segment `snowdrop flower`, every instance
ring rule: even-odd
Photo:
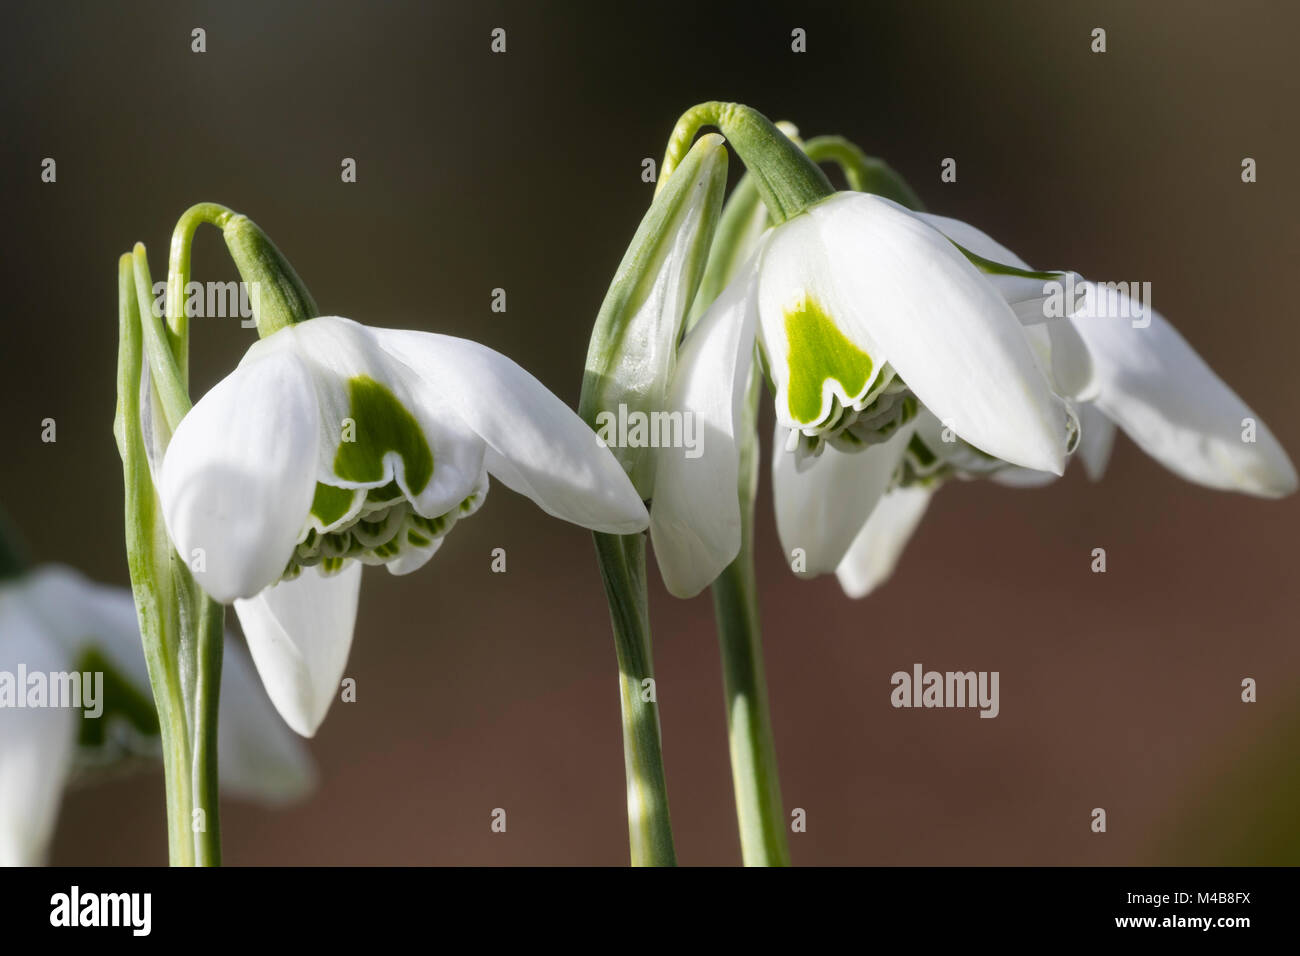
[[[75,777],[136,757],[158,757],[158,726],[131,592],[95,584],[66,566],[46,565],[0,583],[0,865],[37,865],[45,860],[64,787]],[[314,784],[314,768],[298,742],[276,716],[239,647],[227,639],[219,715],[219,768],[222,788],[234,794],[279,804],[302,797]],[[78,682],[78,706],[53,706],[58,688],[49,676],[75,673],[102,672],[103,681]]]
[[[756,342],[773,386],[783,461],[791,470],[835,450],[846,462],[812,468],[820,485],[813,499],[797,502],[796,528],[815,517],[842,538],[855,513],[864,519],[885,485],[875,488],[855,472],[853,460],[862,449],[884,443],[897,452],[907,446],[918,411],[925,408],[982,455],[1035,470],[1060,474],[1078,429],[1068,404],[1054,392],[1008,299],[956,245],[923,218],[880,196],[836,192],[766,232],[748,263],[683,341],[667,407],[702,418],[704,454],[695,460],[666,452],[658,456],[650,529],[665,582],[672,593],[688,597],[708,585],[738,552],[742,522],[736,492],[740,451],[736,428]]]
[[[212,388],[180,422],[159,468],[158,490],[169,535],[205,592],[222,603],[234,603],[255,663],[274,704],[292,728],[308,737],[318,729],[336,692],[351,644],[362,564],[384,564],[394,575],[412,572],[428,561],[457,521],[474,513],[485,499],[490,475],[536,502],[545,512],[585,527],[622,535],[646,528],[646,510],[623,469],[582,420],[527,372],[502,355],[472,341],[424,332],[369,328],[342,317],[318,317],[282,328],[253,345],[235,371]]]
[[[1144,451],[1179,476],[1207,487],[1274,499],[1296,491],[1296,471],[1283,448],[1265,424],[1205,362],[1158,311],[1092,283],[1080,283],[1078,301],[1066,310],[1066,329],[1056,332],[1057,354],[1073,348],[1065,343],[1073,333],[1086,348],[1086,363],[1073,362],[1077,372],[1055,387],[1071,399],[1082,430],[1077,454],[1091,480],[1102,478],[1118,426]],[[839,560],[834,546],[826,548],[813,574],[834,570],[846,594],[862,598],[888,577],[924,513],[931,496],[946,477],[988,477],[1005,484],[1024,487],[1050,482],[1056,475],[1015,468],[944,438],[936,420],[923,417],[905,448],[870,448],[864,457],[877,485],[894,486],[874,505]],[[969,224],[937,216],[917,214],[941,232],[978,255],[1026,270],[1030,268],[1019,256]],[[1036,293],[1017,280],[1001,285],[1003,293],[1029,302]],[[1027,308],[1018,310],[1028,322],[1027,335],[1042,329],[1043,313]],[[774,480],[788,488],[800,481],[777,463]],[[1037,291],[1038,302],[1060,291],[1047,283]],[[787,544],[799,535],[788,520],[781,536]],[[1052,352],[1045,339],[1039,340],[1040,354]]]
[[[748,528],[756,483],[754,421],[760,379],[766,377],[773,393],[781,461],[821,486],[791,497],[800,534],[812,527],[840,537],[839,558],[892,477],[857,473],[864,449],[906,447],[921,411],[938,416],[980,454],[1027,468],[1060,473],[1078,432],[1074,416],[1045,373],[1014,308],[1024,289],[1001,290],[979,270],[997,264],[977,262],[932,226],[892,200],[859,192],[837,192],[795,141],[793,128],[779,128],[746,105],[711,101],[684,112],[669,141],[655,197],[610,287],[591,339],[582,407],[588,422],[639,405],[692,440],[673,442],[658,432],[654,453],[620,456],[650,505],[650,530],[662,578],[671,594],[688,598],[726,575],[714,594],[724,666],[738,816],[746,862],[777,865],[787,860],[762,672]],[[636,565],[639,543],[598,546],[610,598],[618,638],[622,608],[644,606],[644,584],[625,572]],[[718,127],[749,170],[720,215],[726,157],[720,136],[694,136],[705,125]],[[833,453],[843,469],[816,467]]]

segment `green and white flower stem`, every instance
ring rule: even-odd
[[[315,307],[296,275],[261,231],[246,218],[218,205],[204,203],[187,210],[176,226],[170,250],[165,322],[152,311],[152,285],[145,248],[140,244],[118,261],[119,341],[115,434],[124,470],[126,548],[143,643],[158,716],[163,752],[170,862],[174,865],[219,865],[221,861],[217,752],[217,723],[223,649],[224,607],[206,596],[195,582],[186,557],[176,553],[166,531],[150,465],[191,406],[188,391],[189,331],[183,305],[190,269],[190,249],[195,229],[205,222],[221,228],[244,281],[259,290],[257,316],[260,334],[315,314]],[[142,375],[147,366],[150,389],[141,389]]]
[[[216,692],[219,688],[221,610],[202,609],[207,600],[198,595],[185,563],[175,553],[167,536],[150,472],[141,420],[141,377],[146,350],[164,351],[149,357],[151,378],[162,386],[157,391],[166,418],[183,416],[188,400],[176,374],[176,355],[151,310],[152,297],[139,295],[137,272],[143,272],[147,291],[147,268],[142,247],[122,257],[119,263],[119,319],[118,398],[115,432],[124,468],[126,548],[146,660],[158,715],[163,755],[170,862],[174,865],[215,865],[220,863],[219,812],[215,794],[216,756],[214,733],[202,731],[215,723]],[[215,660],[204,624],[215,620],[217,636]],[[158,375],[166,368],[173,376]]]
[[[649,694],[647,680],[653,680],[651,644],[646,595],[645,534],[617,535],[594,533],[594,537],[601,574],[609,604],[619,670],[620,702],[623,727],[630,857],[633,866],[676,866],[676,862],[662,756],[660,720],[655,695]]]
[[[671,368],[669,353],[677,347],[680,315],[662,315],[645,306],[652,286],[665,278],[665,270],[681,268],[682,288],[694,290],[704,269],[725,186],[726,153],[718,138],[715,144],[704,143],[683,162],[673,185],[653,202],[621,262],[594,324],[578,413],[594,429],[601,413],[625,405],[634,409],[655,408],[662,402]],[[646,535],[595,534],[596,553],[610,609],[619,673],[631,863],[638,866],[676,865],[663,764],[658,703],[649,692],[653,673],[645,572]],[[643,498],[651,497],[655,462],[635,449],[617,449],[626,458],[622,463]],[[677,235],[689,229],[689,249],[679,262],[673,259]]]
[[[787,866],[790,862],[764,668],[754,563],[753,532],[754,503],[757,484],[759,444],[753,439],[742,444],[739,475],[742,534],[740,551],[712,585],[716,624],[722,660],[730,758],[743,862],[747,866]],[[754,437],[760,380],[756,374],[750,380],[745,401],[744,435]]]

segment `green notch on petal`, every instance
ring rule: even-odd
[[[832,379],[838,381],[850,399],[860,394],[870,380],[874,365],[871,357],[848,339],[818,305],[810,299],[805,299],[799,307],[785,311],[785,328],[789,349],[787,360],[789,369],[788,400],[789,411],[794,420],[805,425],[817,424],[821,416],[823,383]]]
[[[421,492],[431,479],[433,468],[433,454],[416,420],[387,387],[366,376],[349,379],[348,386],[351,416],[355,426],[350,436],[356,440],[341,442],[334,461],[334,471],[343,481],[370,482],[382,480],[384,472],[383,459],[388,452],[395,452],[403,459],[406,486],[413,495]]]
[[[326,528],[344,517],[351,507],[355,493],[352,489],[339,488],[318,482],[310,511]]]

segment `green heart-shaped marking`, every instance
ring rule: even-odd
[[[788,394],[789,412],[795,421],[805,425],[817,424],[821,418],[823,385],[828,379],[838,381],[850,399],[861,394],[870,380],[874,365],[870,356],[848,339],[813,300],[805,298],[801,307],[785,311],[785,330],[789,349],[787,364],[789,369]]]

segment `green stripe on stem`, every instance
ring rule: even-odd
[[[620,700],[623,728],[631,864],[635,866],[672,866],[676,864],[662,756],[658,706],[649,691],[653,677],[646,595],[645,536],[641,534],[623,536],[594,533],[594,537],[601,573],[609,605],[619,668]]]

